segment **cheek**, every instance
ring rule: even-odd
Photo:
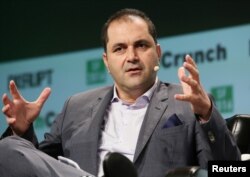
[[[122,70],[123,66],[123,63],[118,59],[116,60],[110,61],[109,66],[110,71],[113,72],[117,73]]]
[[[158,61],[159,63],[159,60],[156,55],[150,55],[146,58],[148,59],[144,62],[147,62],[145,63],[148,67],[149,68],[154,68],[154,67],[159,65]]]
[[[144,55],[145,61],[146,62],[150,65],[154,66],[157,65],[158,65],[159,57],[156,51],[151,51],[153,50],[149,51],[146,53],[145,54],[147,55]]]

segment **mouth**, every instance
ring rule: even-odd
[[[126,73],[135,74],[137,74],[141,72],[142,70],[142,69],[138,67],[136,68],[130,68],[126,70]]]

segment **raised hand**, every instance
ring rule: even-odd
[[[9,87],[11,96],[12,96],[12,100],[8,98],[7,94],[3,94],[2,99],[2,101],[4,105],[2,109],[2,111],[6,116],[6,120],[11,129],[12,129],[13,133],[20,136],[26,132],[30,126],[32,122],[36,119],[39,114],[41,110],[43,105],[49,96],[51,92],[51,88],[45,88],[41,93],[37,100],[33,102],[26,101],[19,92],[16,86],[14,81],[10,81]]]
[[[206,92],[203,88],[200,82],[198,69],[193,59],[188,55],[186,55],[185,60],[186,61],[182,64],[184,65],[178,69],[178,76],[180,81],[183,88],[183,94],[176,94],[175,97],[178,100],[190,102],[191,104],[192,109],[194,113],[200,115],[200,118],[204,119],[205,121],[209,119],[211,112],[211,102]],[[186,76],[185,69],[190,73]]]

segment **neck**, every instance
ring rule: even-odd
[[[139,97],[149,90],[154,84],[153,82],[152,84],[151,84],[146,87],[145,86],[141,88],[122,88],[116,85],[117,86],[115,86],[118,97],[122,100],[128,103],[134,103],[138,97]]]

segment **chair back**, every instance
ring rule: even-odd
[[[227,125],[229,129],[232,133],[239,148],[242,154],[250,154],[250,114],[237,114],[227,119]]]

